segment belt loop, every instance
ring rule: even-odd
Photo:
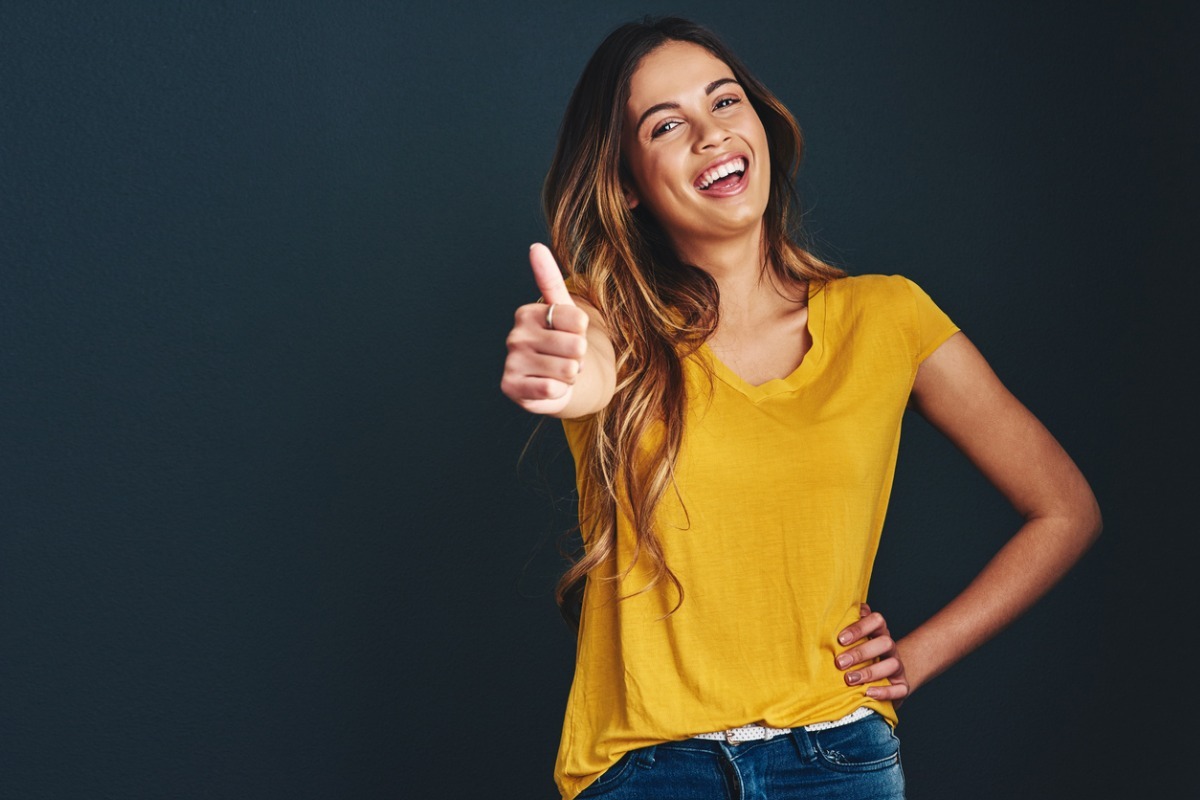
[[[657,745],[650,745],[640,749],[638,756],[638,765],[647,768],[652,767],[654,763],[656,750]]]
[[[791,730],[790,735],[798,751],[799,755],[803,761],[810,762],[815,761],[817,753],[812,734],[802,727],[796,727]]]

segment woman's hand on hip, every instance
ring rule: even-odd
[[[875,699],[890,700],[896,708],[911,692],[897,645],[889,633],[886,621],[882,614],[873,612],[866,603],[860,605],[860,620],[844,629],[838,634],[838,643],[848,648],[835,657],[835,665],[845,673],[844,679],[848,685],[862,685],[886,679],[889,685],[867,687],[865,695]]]

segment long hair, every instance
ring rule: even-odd
[[[543,185],[542,204],[549,228],[551,248],[575,292],[596,307],[608,327],[616,356],[616,391],[609,405],[594,416],[580,459],[579,527],[586,543],[585,552],[561,576],[554,595],[565,619],[577,625],[583,585],[595,568],[615,558],[618,511],[631,521],[636,541],[627,568],[614,579],[622,580],[641,557],[649,560],[649,582],[623,599],[668,580],[677,592],[672,614],[683,601],[683,586],[667,564],[654,520],[655,507],[670,488],[683,434],[686,401],[682,361],[712,335],[718,326],[719,293],[716,282],[702,269],[682,262],[644,204],[629,210],[622,187],[633,184],[619,152],[631,79],[642,58],[668,42],[691,42],[707,49],[730,68],[765,127],[771,162],[770,192],[763,223],[764,263],[782,286],[798,288],[813,280],[820,284],[844,274],[800,246],[800,210],[792,183],[802,157],[803,138],[796,120],[784,106],[710,30],[680,17],[647,18],[617,27],[602,42],[587,63],[567,105],[552,162]]]

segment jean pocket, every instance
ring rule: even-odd
[[[814,736],[818,759],[827,767],[838,772],[863,772],[886,769],[899,764],[899,740],[888,722],[877,715],[872,715],[860,721],[816,732]]]

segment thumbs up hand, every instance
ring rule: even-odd
[[[507,354],[501,386],[502,392],[528,412],[558,416],[570,404],[588,346],[589,315],[576,305],[568,292],[558,265],[547,247],[535,243],[530,250],[530,262],[535,281],[545,303],[526,304],[517,309],[513,328],[507,338]]]

